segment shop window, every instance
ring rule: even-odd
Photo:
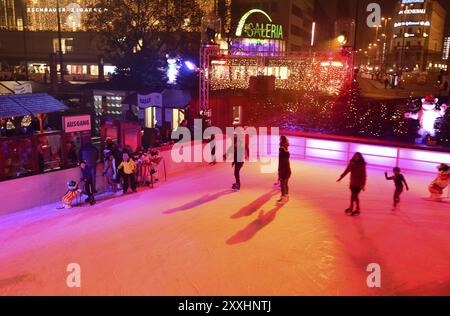
[[[18,139],[6,139],[1,142],[2,158],[3,161],[2,166],[3,170],[2,171],[3,176],[7,178],[13,178],[18,177],[35,172],[33,165],[33,149],[32,142],[30,138],[20,138]]]
[[[40,173],[53,170],[60,169],[62,165],[61,152],[61,135],[58,134],[54,135],[43,135],[38,137],[36,146],[36,150],[38,157],[38,169]]]
[[[183,110],[177,109],[172,109],[172,129],[175,130],[176,130],[181,123],[185,118],[185,115]]]
[[[67,157],[67,166],[70,167],[74,167],[78,165],[78,154],[82,144],[82,138],[85,137],[89,137],[90,135],[90,131],[87,131],[83,132],[66,133],[65,138],[65,146]]]
[[[156,123],[157,125],[156,111],[156,107],[150,107],[145,109],[145,124],[146,128],[155,128]]]
[[[240,106],[233,106],[233,125],[240,125],[242,122],[242,107]]]
[[[91,65],[90,68],[90,75],[94,76],[98,76],[99,74],[99,69],[97,65]]]

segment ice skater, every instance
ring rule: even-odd
[[[129,186],[131,185],[131,188],[133,192],[137,192],[136,185],[136,178],[135,174],[136,170],[136,164],[134,160],[129,157],[128,153],[124,153],[123,156],[123,160],[121,164],[119,165],[118,170],[124,169],[123,170],[123,177],[124,181],[123,188],[123,194],[127,194]]]
[[[286,202],[289,198],[289,191],[288,182],[291,176],[290,159],[289,146],[289,142],[286,136],[281,136],[280,139],[279,157],[278,176],[281,188],[281,197],[277,202]]]
[[[441,200],[442,195],[445,189],[449,186],[450,182],[450,169],[448,165],[443,163],[442,164],[438,166],[438,174],[437,176],[429,186],[429,191],[431,194],[430,200]]]
[[[215,165],[216,163],[216,147],[215,134],[211,135],[209,145],[210,146],[211,162],[208,164],[212,165]]]
[[[244,164],[246,153],[246,149],[244,143],[240,137],[236,133],[234,136],[233,144],[227,151],[225,155],[227,158],[233,155],[232,167],[234,167],[234,172],[235,182],[232,186],[232,189],[239,191],[241,187],[240,172]]]
[[[367,180],[366,163],[361,153],[357,152],[350,161],[346,169],[337,181],[339,182],[350,172],[350,180],[351,200],[350,207],[345,211],[347,215],[357,216],[360,215],[360,203],[359,196],[360,192],[365,190],[366,182]],[[356,204],[356,208],[354,211],[354,204]]]
[[[95,204],[96,202],[94,196],[93,179],[93,175],[90,168],[88,168],[87,163],[86,161],[81,161],[80,166],[81,173],[82,177],[81,176],[80,182],[84,182],[84,190],[87,196],[87,198],[85,201],[86,203],[90,203],[91,206]]]
[[[393,203],[394,209],[392,210],[395,210],[398,205],[400,201],[400,196],[404,189],[405,186],[407,191],[409,191],[409,188],[404,176],[401,173],[401,172],[400,168],[396,167],[393,170],[394,175],[390,177],[389,177],[387,172],[385,172],[385,176],[386,180],[393,180],[395,185],[394,200],[394,205]]]

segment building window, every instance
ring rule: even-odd
[[[278,3],[276,2],[272,2],[271,5],[271,12],[276,13],[278,12]]]
[[[63,54],[70,53],[71,53],[74,51],[73,42],[73,38],[62,38],[61,41],[61,46]],[[54,38],[53,41],[54,54],[59,52],[59,42],[58,38]]]
[[[240,106],[233,106],[233,123],[234,125],[238,125],[242,123],[242,107]]]
[[[291,32],[293,35],[305,38],[309,38],[310,37],[310,33],[293,24],[291,26]]]
[[[300,18],[304,17],[303,16],[303,13],[301,9],[297,6],[296,5],[292,5],[292,14]]]

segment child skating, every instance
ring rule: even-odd
[[[449,186],[450,182],[450,169],[448,165],[443,163],[439,166],[438,167],[438,175],[429,186],[429,191],[431,194],[430,200],[439,201],[440,201],[445,189]]]
[[[390,177],[389,177],[387,172],[385,172],[385,176],[386,180],[393,180],[395,185],[394,200],[393,209],[394,211],[397,207],[400,201],[400,196],[404,189],[405,186],[409,192],[409,188],[407,183],[404,177],[401,173],[401,169],[397,167],[393,169],[394,175]]]
[[[360,215],[360,206],[359,195],[361,190],[365,190],[367,174],[366,171],[366,164],[364,159],[361,153],[357,152],[353,157],[349,163],[349,164],[344,172],[336,182],[340,182],[346,175],[350,173],[350,180],[351,200],[350,207],[345,211],[347,215],[357,216]],[[356,203],[356,208],[354,211],[354,206]]]

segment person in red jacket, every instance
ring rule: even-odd
[[[359,195],[362,189],[364,192],[367,178],[366,168],[366,164],[364,159],[361,153],[357,152],[350,161],[346,169],[337,181],[340,182],[346,175],[350,173],[350,181],[351,199],[351,203],[349,208],[345,211],[347,215],[358,216],[360,213],[360,206]],[[355,203],[356,205],[356,210],[353,209]]]

